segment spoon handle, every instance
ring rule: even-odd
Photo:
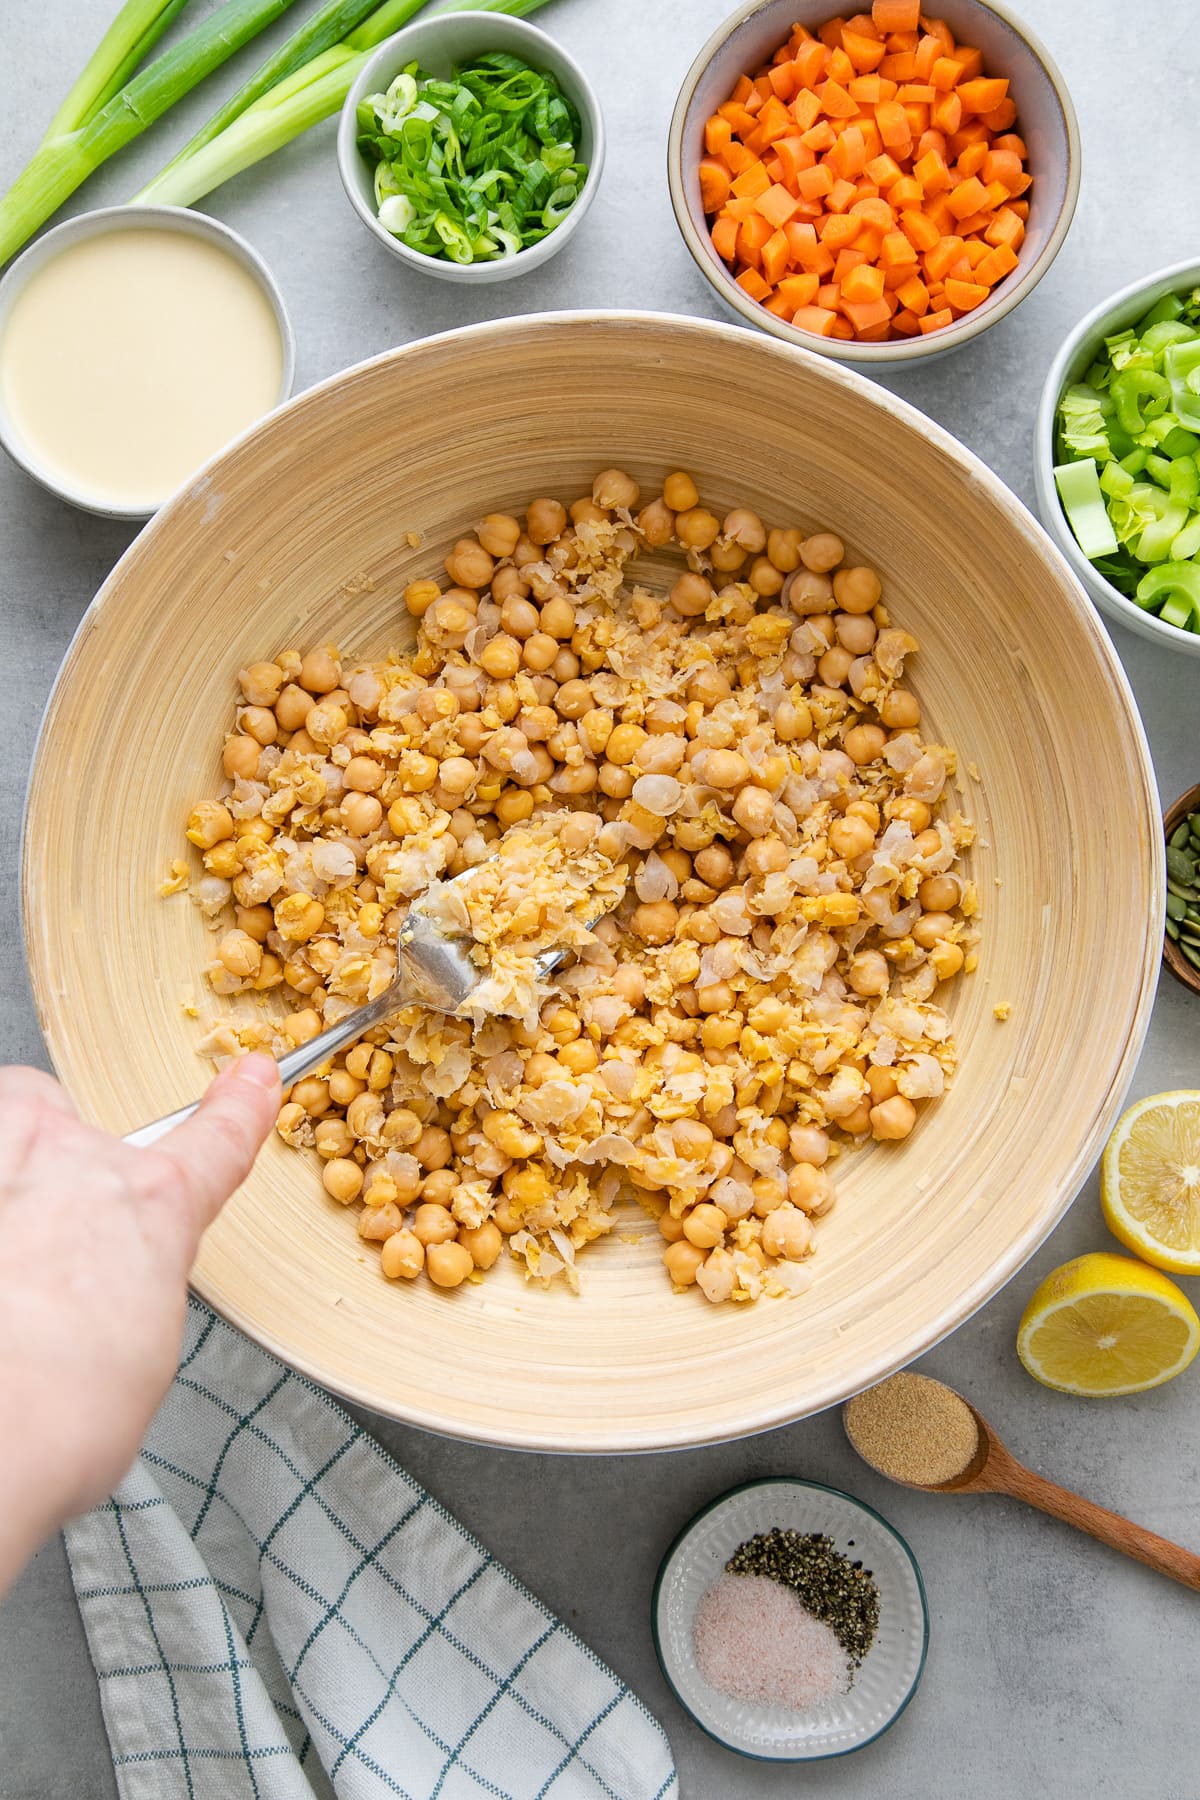
[[[1118,1514],[1049,1481],[1014,1460],[1002,1470],[991,1471],[996,1490],[1017,1498],[1101,1541],[1116,1550],[1193,1589],[1200,1590],[1200,1556],[1160,1536]]]

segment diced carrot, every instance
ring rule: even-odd
[[[851,244],[857,236],[861,227],[861,221],[853,214],[830,213],[817,225],[821,240],[827,249],[836,251]]]
[[[877,325],[890,323],[892,310],[881,294],[879,297],[860,300],[847,299],[844,295],[841,304],[841,309],[859,334]]]
[[[798,49],[794,59],[797,76],[800,84],[803,88],[813,88],[823,75],[829,55],[827,47],[819,39],[813,38]]]
[[[917,156],[922,157],[931,153],[936,153],[945,161],[947,157],[947,142],[944,134],[939,131],[929,130],[922,134],[917,147]]]
[[[983,123],[993,132],[1004,132],[1010,129],[1017,117],[1017,107],[1011,97],[1007,97],[997,108],[980,115]]]
[[[920,320],[920,332],[925,335],[949,325],[953,322],[953,314],[947,307],[936,312],[926,313]]]
[[[979,212],[969,215],[961,220],[953,221],[948,229],[955,231],[961,236],[967,237],[974,233],[981,232],[986,229],[994,214],[991,208],[983,208]]]
[[[989,153],[986,142],[977,142],[966,147],[960,155],[956,164],[956,172],[959,179],[964,180],[973,175],[977,175],[981,171]]]
[[[716,220],[711,229],[711,237],[718,254],[724,261],[731,262],[735,259],[739,221],[725,214]]]
[[[1024,163],[1028,158],[1028,148],[1023,138],[1013,132],[1007,132],[994,140],[993,148],[998,151],[1012,151]]]
[[[879,104],[875,110],[875,120],[883,143],[889,151],[895,151],[906,156],[911,143],[912,133],[903,108],[896,100]]]
[[[1010,190],[1003,181],[988,181],[985,187],[985,198],[982,209],[993,211],[1013,197]]]
[[[907,309],[899,309],[891,319],[891,328],[893,333],[906,337],[919,335],[919,317]]]
[[[1018,266],[1019,259],[1010,245],[1002,244],[988,252],[986,256],[976,265],[974,273],[977,281],[991,287]]]
[[[956,159],[962,156],[972,145],[981,142],[986,145],[990,143],[990,137],[981,120],[977,118],[965,119],[956,132],[950,135],[948,142],[949,154]]]
[[[879,39],[881,35],[869,12],[860,12],[844,20],[844,28],[875,39]]]
[[[800,195],[806,199],[818,199],[828,194],[833,186],[833,176],[829,168],[823,163],[816,163],[811,167],[801,171],[797,178],[797,188]]]
[[[848,85],[848,91],[852,98],[861,106],[874,106],[889,96],[884,93],[885,84],[877,74],[863,74],[855,77]]]
[[[848,276],[857,268],[867,264],[870,260],[866,252],[856,247],[839,250],[831,280],[842,288]]]
[[[920,37],[920,27],[912,30],[897,31],[887,34],[885,39],[889,52],[894,54],[907,53],[915,53]]]
[[[962,251],[963,240],[956,236],[944,236],[924,254],[924,268],[927,276],[933,280],[944,280],[947,270],[955,263]]]
[[[773,93],[759,116],[759,128],[768,143],[773,143],[780,138],[791,134],[794,128],[794,118],[788,107]]]
[[[882,299],[884,288],[882,271],[870,263],[865,261],[858,266],[849,270],[840,279],[843,302],[861,303],[874,302]]]
[[[960,72],[958,63],[952,58],[939,56],[929,70],[929,82],[937,91],[942,93],[951,91],[958,81]]]
[[[795,191],[799,173],[815,164],[815,155],[798,136],[789,136],[778,141],[775,146],[775,153],[781,165],[783,182]]]
[[[768,190],[771,184],[764,168],[757,160],[744,170],[733,179],[732,192],[740,197],[756,199]]]
[[[925,193],[921,183],[915,177],[906,175],[893,185],[889,192],[889,201],[897,213],[910,208],[921,209],[925,200]]]
[[[853,179],[862,173],[866,165],[866,147],[862,132],[856,125],[851,125],[841,135],[837,143],[829,153],[832,165],[843,178]]]
[[[988,247],[984,241],[976,237],[972,237],[964,242],[963,252],[969,269],[973,272],[990,256],[994,254]]]
[[[784,172],[783,166],[776,154],[772,151],[763,160],[765,170],[772,184],[778,184],[782,183]]]
[[[874,183],[882,190],[887,190],[894,183],[902,178],[901,166],[889,155],[885,153],[873,159],[867,165],[866,172]]]
[[[786,224],[796,213],[796,201],[785,187],[777,183],[768,188],[755,199],[756,210],[773,226],[779,228]]]
[[[736,277],[737,284],[753,299],[761,302],[772,292],[770,287],[755,268],[748,268]]]
[[[827,79],[816,89],[824,111],[832,118],[847,118],[856,116],[858,109],[857,102],[852,99],[846,88],[832,79]]]
[[[756,125],[755,115],[747,110],[744,104],[734,98],[717,109],[718,115],[729,123],[733,132],[743,136],[753,131]]]
[[[929,302],[928,288],[918,275],[913,275],[902,285],[896,289],[897,298],[903,307],[920,317],[928,310]]]
[[[768,147],[765,135],[757,126],[753,131],[745,135],[743,141],[746,147],[755,157],[759,161]]]
[[[959,64],[960,70],[959,83],[967,81],[979,76],[983,65],[982,51],[978,48],[957,45],[954,52],[954,58]]]
[[[829,120],[821,119],[811,127],[804,130],[802,134],[802,141],[817,154],[827,151],[836,142],[836,135]]]
[[[718,113],[706,121],[704,135],[706,152],[711,155],[722,155],[732,140],[732,127],[727,119],[722,118]]]
[[[885,34],[903,31],[916,31],[920,21],[920,0],[874,0],[871,9],[871,18],[877,29]]]
[[[895,214],[891,205],[880,197],[857,199],[850,209],[852,216],[857,216],[865,223],[877,229],[881,234],[893,229],[895,225]]]
[[[739,226],[737,245],[738,254],[741,260],[757,267],[760,263],[763,246],[772,235],[772,227],[759,215],[753,214]]]
[[[890,52],[879,65],[879,74],[891,80],[902,82],[914,79],[916,72],[916,63],[915,52],[908,50],[897,52]]]
[[[947,202],[954,217],[961,220],[970,214],[980,210],[986,198],[986,190],[977,177],[972,176],[952,187]]]
[[[901,228],[918,252],[926,252],[939,242],[941,234],[938,228],[925,214],[909,208],[901,214]]]
[[[978,283],[948,277],[945,283],[945,294],[948,305],[959,311],[969,311],[979,305],[988,296],[988,288]]]
[[[916,65],[915,78],[918,82],[930,83],[932,67],[941,54],[941,48],[936,38],[927,33],[921,33],[914,56]]]
[[[719,212],[729,198],[731,189],[731,179],[728,167],[719,157],[705,156],[699,162],[699,178],[702,204],[705,212],[709,214]]]
[[[777,229],[762,247],[761,256],[761,266],[764,279],[773,287],[787,272],[790,260],[790,246],[782,229]]]
[[[908,124],[911,137],[917,140],[929,126],[930,118],[930,110],[927,105],[904,102],[902,107]]]
[[[799,79],[794,63],[789,60],[773,66],[769,73],[769,78],[774,94],[784,103],[790,102],[794,97],[799,86]]]
[[[724,153],[724,160],[732,175],[739,175],[756,160],[753,155],[737,138],[732,138]]]
[[[823,282],[818,291],[817,304],[837,310],[840,298],[840,290],[836,282]]]
[[[837,315],[835,311],[810,304],[796,309],[791,321],[794,327],[821,337],[830,336],[837,321]]]
[[[776,291],[766,300],[762,302],[764,310],[789,322],[794,308]]]
[[[817,28],[817,35],[823,43],[831,50],[837,47],[840,42],[841,31],[845,23],[845,18],[839,15],[828,20]]]
[[[857,74],[865,74],[875,70],[886,54],[884,44],[877,39],[852,31],[847,27],[842,30],[842,47]]]
[[[773,91],[770,82],[768,73],[764,72],[752,80],[752,94],[747,97],[747,106],[753,106],[755,95],[758,99],[759,107],[772,96]]]
[[[820,102],[816,93],[808,89],[802,89],[796,95],[791,104],[791,111],[795,128],[801,133],[808,131],[816,122],[820,114]]]
[[[731,99],[735,102],[743,104],[753,91],[753,81],[747,74],[742,74],[735,85]]]
[[[936,38],[941,48],[941,55],[952,56],[956,47],[952,32],[945,20],[924,16],[922,20],[922,29]]]
[[[984,234],[986,242],[994,247],[1006,245],[1015,252],[1019,249],[1025,234],[1024,223],[1010,205],[1000,209],[986,229]]]
[[[854,184],[840,179],[835,182],[826,199],[827,210],[834,213],[844,213],[857,197]]]
[[[945,191],[950,186],[950,175],[944,160],[938,152],[930,151],[918,158],[913,166],[913,175],[920,184],[925,194],[932,195]]]
[[[895,98],[902,104],[932,104],[937,97],[937,91],[930,85],[922,83],[906,83],[899,86]]]
[[[956,93],[952,91],[941,98],[932,108],[930,118],[933,127],[949,135],[957,131],[962,118],[962,105]]]
[[[941,235],[955,232],[957,228],[957,221],[948,204],[948,196],[942,193],[925,202],[924,211],[927,217]]]
[[[884,266],[889,269],[914,266],[918,255],[909,240],[901,230],[894,230],[886,233],[882,241],[880,254]]]
[[[826,71],[827,78],[831,79],[843,87],[847,87],[858,71],[845,50],[839,46],[831,52]]]
[[[731,216],[740,223],[743,222],[753,214],[755,210],[753,198],[732,195],[723,210],[723,214]]]
[[[862,133],[868,161],[876,159],[883,151],[882,141],[872,112],[864,112],[855,123]]]
[[[793,309],[802,306],[808,306],[815,302],[819,284],[819,277],[812,273],[789,274],[778,283],[778,291],[789,303]]]
[[[1014,199],[1008,203],[1010,210],[1023,222],[1028,220],[1029,212],[1029,201]]]
[[[855,329],[849,320],[839,315],[835,315],[835,322],[830,335],[839,339],[849,341],[854,339],[856,335]]]
[[[1007,78],[980,77],[973,79],[960,81],[956,89],[964,111],[970,114],[986,113],[998,107],[1007,96],[1009,84]]]

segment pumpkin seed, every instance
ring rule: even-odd
[[[1200,891],[1189,885],[1178,882],[1169,875],[1167,883],[1169,892],[1188,901],[1200,901]]]
[[[1189,822],[1186,818],[1176,827],[1169,840],[1169,847],[1179,850],[1186,849],[1189,841],[1190,829]]]
[[[1200,943],[1200,928],[1187,924],[1179,926],[1179,942],[1185,942]]]
[[[1180,944],[1182,953],[1191,965],[1200,971],[1200,947],[1189,944]]]
[[[1167,895],[1166,910],[1168,918],[1177,921],[1181,920],[1187,915],[1188,909],[1187,902],[1173,892]]]
[[[1166,860],[1169,875],[1182,885],[1189,885],[1194,882],[1196,874],[1196,860],[1185,852],[1174,848],[1168,848]]]
[[[1168,918],[1165,923],[1165,927],[1167,935],[1172,941],[1178,941],[1180,934],[1180,928],[1174,919]]]

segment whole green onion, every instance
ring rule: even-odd
[[[140,67],[149,51],[189,0],[127,0],[56,113],[43,139],[44,143],[78,129],[103,108]]]

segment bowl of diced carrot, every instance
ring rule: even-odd
[[[1038,41],[1001,6],[977,0],[934,0],[931,13],[917,0],[868,0],[864,11],[833,14],[830,0],[748,0],[700,50],[682,86],[670,127],[668,169],[673,208],[687,247],[719,299],[739,317],[782,339],[861,366],[897,364],[955,349],[1010,312],[1045,275],[1069,228],[1078,196],[1080,153],[1075,112],[1059,71]]]

